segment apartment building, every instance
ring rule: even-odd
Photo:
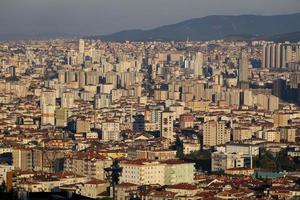
[[[153,161],[147,160],[134,160],[128,161],[129,160],[120,162],[123,168],[122,175],[120,179],[120,183],[130,183],[140,185],[148,185],[153,184],[166,185],[170,185],[180,183],[193,183],[194,179],[194,163],[186,163],[182,161],[178,160]]]
[[[104,168],[109,167],[112,163],[112,159],[109,158],[92,152],[79,152],[70,157],[65,160],[64,165],[64,171],[69,172],[71,172],[75,174],[84,176],[91,177],[101,180],[105,180],[105,175]]]

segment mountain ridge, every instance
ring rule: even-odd
[[[120,31],[112,34],[106,35],[87,36],[88,39],[100,39],[106,41],[137,41],[160,40],[185,40],[189,38],[192,40],[207,40],[222,39],[232,35],[244,35],[256,37],[267,37],[290,33],[300,32],[300,13],[293,13],[295,14],[275,15],[271,16],[253,15],[212,15],[200,18],[194,18],[173,24],[160,26],[152,29],[133,29]]]

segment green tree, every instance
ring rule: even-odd
[[[284,171],[282,170],[291,171],[295,171],[296,169],[296,165],[293,159],[289,159],[289,158],[286,151],[284,150],[280,151],[276,156],[276,161],[277,171]]]
[[[211,152],[209,151],[196,151],[184,156],[183,160],[190,162],[194,162],[195,164],[196,169],[199,170],[201,169],[207,171],[211,172]]]
[[[282,150],[275,155],[277,156],[273,156],[271,152],[267,151],[262,152],[261,156],[255,157],[254,158],[254,167],[256,168],[260,168],[265,170],[274,171],[284,171],[282,170],[291,171],[295,171],[298,167],[294,160],[289,158],[286,151],[284,150]]]

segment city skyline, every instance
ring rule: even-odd
[[[241,200],[300,199],[300,0],[294,0],[84,0],[0,0],[0,200],[62,199],[67,200],[85,199],[106,200],[200,200],[206,199],[227,200]]]

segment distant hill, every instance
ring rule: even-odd
[[[299,32],[295,32],[282,34],[276,35],[269,37],[268,37],[265,39],[273,41],[278,42],[283,42],[287,41],[294,42],[299,42],[300,40],[300,30]]]
[[[229,38],[236,36],[239,38],[267,38],[276,35],[281,35],[283,34],[300,32],[300,12],[295,14],[267,16],[250,15],[230,16],[209,16],[201,18],[197,18],[170,25],[163,26],[149,30],[128,30],[115,33],[109,35],[95,36],[88,36],[87,39],[100,39],[106,41],[136,41],[159,40],[185,40],[188,38],[191,40],[209,40]]]

